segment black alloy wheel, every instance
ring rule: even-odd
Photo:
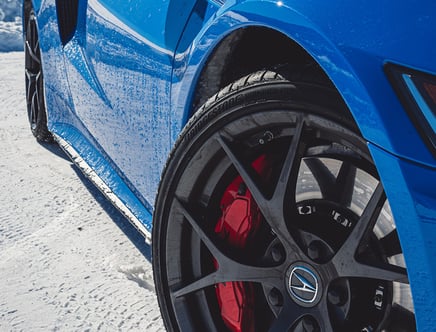
[[[39,38],[36,17],[33,8],[27,10],[25,21],[25,73],[26,95],[28,118],[32,132],[38,141],[45,142],[52,142],[53,138],[47,127],[47,119],[44,96],[44,86]]]
[[[279,331],[416,331],[415,320],[409,283],[399,240],[384,191],[364,140],[353,125],[343,116],[345,106],[333,89],[315,84],[292,82],[271,71],[262,71],[247,76],[226,87],[208,101],[191,119],[177,143],[164,172],[156,203],[153,231],[153,263],[156,288],[163,318],[168,331]]]

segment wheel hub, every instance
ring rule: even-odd
[[[322,284],[321,279],[315,269],[308,264],[303,262],[296,262],[289,267],[286,274],[287,290],[292,300],[301,306],[306,307],[314,307],[319,303],[322,293]]]

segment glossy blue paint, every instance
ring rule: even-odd
[[[431,331],[436,322],[436,267],[432,263],[436,248],[436,161],[427,148],[400,103],[383,71],[386,61],[436,75],[436,16],[436,2],[428,0],[419,2],[379,0],[356,1],[292,0],[229,0],[225,1],[199,0],[80,0],[78,26],[73,39],[63,47],[60,41],[54,0],[33,0],[37,12],[44,71],[46,98],[50,130],[69,142],[150,231],[152,208],[161,173],[172,146],[192,112],[192,96],[197,88],[197,81],[215,47],[231,33],[244,27],[261,26],[278,31],[301,46],[325,71],[345,100],[370,148],[388,196],[397,225],[409,271],[420,331]]]
[[[117,20],[121,21],[125,26],[134,31],[140,36],[145,37],[148,42],[154,45],[158,48],[163,48],[168,55],[172,56],[184,27],[186,21],[196,1],[191,0],[181,0],[177,1],[159,0],[154,1],[146,0],[127,0],[123,1],[115,0],[100,0],[91,2],[99,3],[109,11],[116,14]]]
[[[140,220],[149,231],[152,229],[152,216],[150,212],[150,207],[145,206],[136,196],[118,175],[117,172],[108,161],[107,156],[100,154],[98,150],[93,147],[76,128],[68,125],[55,125],[52,130],[62,137],[68,137],[67,143],[71,145],[77,152],[83,160],[87,162],[92,169],[111,190],[133,214],[136,218]]]
[[[340,1],[332,2],[311,1],[307,2],[291,1],[281,1],[281,7],[274,1],[251,1],[229,1],[210,19],[204,23],[185,57],[185,69],[179,69],[177,73],[184,71],[184,77],[175,77],[173,83],[182,82],[180,87],[174,87],[173,100],[178,112],[189,114],[189,92],[201,66],[205,64],[211,51],[229,32],[248,26],[264,26],[281,32],[302,46],[322,67],[339,90],[354,116],[365,138],[397,155],[436,167],[436,162],[420,138],[394,93],[383,71],[383,66],[387,60],[423,69],[436,75],[436,68],[432,61],[436,56],[436,46],[424,37],[433,34],[434,21],[425,13],[436,12],[436,3],[428,1],[420,8],[415,10],[412,4],[386,1],[382,4],[388,14],[385,20],[380,19],[377,11],[372,11],[371,8],[381,8],[379,2],[371,1],[361,5]],[[417,37],[403,22],[410,21],[412,25],[418,25],[421,38]],[[173,124],[175,133],[185,124],[176,122],[185,117],[177,114]],[[375,33],[381,23],[384,34]],[[179,54],[185,54],[186,50],[178,50]],[[392,38],[398,34],[402,38]]]
[[[39,13],[39,9],[41,8],[41,2],[42,4],[43,0],[34,0],[32,1],[33,5],[33,9],[34,8],[36,13]]]
[[[121,175],[132,187],[148,206],[152,206],[161,169],[155,165],[163,165],[170,148],[167,136],[169,104],[165,102],[169,92],[169,78],[171,74],[172,52],[162,31],[164,27],[156,25],[155,21],[170,9],[155,2],[144,1],[140,3],[123,2],[116,17],[111,11],[117,3],[113,1],[98,1],[90,0],[86,9],[86,25],[84,31],[86,40],[82,45],[75,41],[81,37],[76,35],[69,44],[64,47],[70,88],[73,92],[75,112],[97,143],[98,147],[106,153],[120,171]],[[147,24],[139,28],[137,20],[144,19],[143,14],[147,19]],[[142,9],[141,13],[134,8],[140,5]],[[150,109],[151,104],[156,110]],[[161,17],[160,22],[166,22]],[[124,45],[119,49],[118,44]],[[137,15],[130,15],[136,11]]]
[[[436,266],[433,261],[436,256],[436,244],[435,240],[436,228],[436,215],[435,211],[436,203],[435,189],[436,185],[436,170],[424,167],[400,159],[370,144],[369,146],[382,180],[395,220],[409,271],[409,278],[411,285],[419,331],[433,331],[436,323],[435,309],[436,305]]]

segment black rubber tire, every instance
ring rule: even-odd
[[[231,173],[235,176],[235,166],[232,161],[222,161],[230,158],[225,146],[231,150],[243,141],[245,149],[256,151],[263,148],[256,142],[251,145],[251,135],[257,140],[256,128],[291,127],[291,140],[298,134],[298,123],[308,124],[307,142],[316,141],[313,155],[322,156],[332,154],[359,166],[377,180],[378,176],[365,142],[360,136],[342,101],[333,89],[305,82],[291,82],[275,72],[261,71],[247,76],[226,87],[206,102],[190,120],[178,139],[164,171],[156,201],[153,224],[153,240],[152,244],[154,277],[159,304],[167,331],[226,331],[225,325],[216,318],[217,312],[216,306],[210,304],[211,291],[200,290],[198,296],[190,293],[186,295],[176,289],[186,284],[193,284],[196,279],[213,272],[210,267],[204,267],[204,258],[209,259],[208,254],[196,253],[207,251],[201,233],[213,230],[213,226],[200,226],[205,229],[196,230],[192,223],[204,222],[213,214],[214,191],[205,192],[207,186],[219,188],[220,181]],[[320,322],[316,330],[332,331],[332,324]],[[293,322],[292,329],[303,328],[301,324],[312,322],[310,317],[306,322]],[[376,188],[381,200],[376,203],[381,205],[384,193],[380,183]],[[318,147],[318,140],[334,142],[328,147]],[[408,316],[407,321],[411,327],[407,331],[414,331],[414,317]],[[293,197],[294,192],[288,188],[282,199]],[[380,324],[388,324],[383,315],[374,319]],[[390,296],[390,282],[384,284],[386,297]],[[387,258],[377,252],[374,259],[384,262]],[[398,277],[407,279],[405,269],[399,269]],[[257,326],[255,330],[266,330],[266,322]],[[226,169],[221,174],[214,171],[220,167]],[[299,146],[294,154],[304,153]],[[235,140],[226,144],[227,136]],[[193,213],[195,221],[187,221]],[[319,303],[326,303],[326,299],[318,299]],[[383,312],[390,310],[387,305]],[[238,152],[245,153],[242,147]],[[299,258],[306,256],[303,252]],[[226,252],[234,259],[233,254]]]
[[[49,131],[47,125],[47,114],[45,104],[44,85],[43,72],[40,47],[39,42],[39,33],[35,13],[30,2],[26,2],[25,7],[25,34],[24,32],[25,41],[24,45],[25,51],[25,78],[27,109],[28,119],[32,133],[39,142],[45,142],[49,143],[53,142],[53,136]]]

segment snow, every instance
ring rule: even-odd
[[[150,259],[150,248],[136,231],[105,199],[66,157],[57,145],[37,144],[28,128],[24,88],[24,54],[20,52],[0,53],[0,143],[0,203],[0,331],[159,331],[164,331],[154,289]]]
[[[21,1],[17,0],[0,0],[0,52],[4,52],[17,51],[23,50],[22,28],[21,13]]]
[[[23,49],[23,42],[22,33],[21,20],[16,19],[18,20],[14,22],[8,22],[0,21],[0,52],[19,51]]]

